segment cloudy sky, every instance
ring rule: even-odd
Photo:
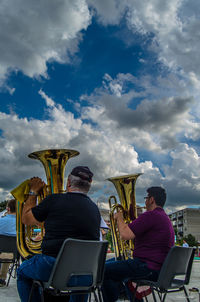
[[[105,179],[124,174],[144,173],[138,179],[136,187],[136,197],[138,204],[143,204],[146,188],[150,186],[161,185],[166,188],[168,194],[167,209],[173,210],[188,206],[199,206],[200,196],[200,134],[199,127],[200,106],[199,102],[200,86],[200,67],[199,60],[200,38],[200,8],[198,0],[170,0],[166,1],[154,0],[61,0],[57,1],[51,0],[1,0],[0,11],[0,169],[0,200],[8,198],[9,191],[26,179],[37,175],[45,180],[44,169],[39,162],[30,159],[26,156],[33,151],[55,148],[77,149],[81,154],[67,163],[66,174],[76,165],[88,165],[95,174],[91,195],[95,201],[105,205],[110,194],[115,193],[114,186]]]

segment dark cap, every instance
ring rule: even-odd
[[[75,167],[71,172],[71,175],[73,175],[81,178],[82,179],[87,181],[90,182],[92,181],[93,174],[87,166],[79,166]]]

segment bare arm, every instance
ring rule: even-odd
[[[117,223],[120,235],[121,238],[125,240],[135,239],[133,238],[135,238],[135,234],[133,233],[129,227],[124,221],[123,217],[123,213],[121,212],[117,212],[119,213],[116,213],[114,217]]]
[[[24,205],[22,213],[22,223],[23,223],[27,225],[37,225],[41,224],[41,223],[37,221],[33,215],[32,210],[33,207],[35,207],[38,193],[41,191],[45,184],[41,179],[37,177],[32,177],[34,178],[31,178],[29,186],[30,190],[31,191],[35,193],[35,195],[29,195]]]

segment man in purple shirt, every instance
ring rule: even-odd
[[[148,195],[146,198],[146,207],[147,211],[138,217],[138,218],[128,225],[124,221],[122,212],[115,213],[115,217],[121,238],[125,240],[134,240],[134,244],[133,259],[118,261],[111,261],[106,263],[103,287],[102,289],[104,302],[116,302],[120,294],[120,290],[122,282],[125,282],[129,279],[137,280],[140,279],[146,279],[156,281],[158,277],[162,264],[170,249],[174,244],[174,231],[171,222],[163,209],[166,199],[166,191],[161,187],[152,187],[147,190]],[[134,300],[138,302],[143,300]]]

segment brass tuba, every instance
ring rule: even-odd
[[[45,150],[34,152],[27,156],[33,159],[37,159],[41,161],[44,167],[46,173],[47,183],[37,201],[38,205],[42,199],[48,195],[55,193],[64,193],[64,176],[65,166],[69,158],[79,155],[78,151],[66,149],[48,149],[50,150]],[[28,180],[27,180],[11,192],[17,201],[16,222],[17,245],[19,252],[23,258],[28,258],[35,254],[41,253],[41,245],[44,229],[42,225],[41,230],[41,240],[35,240],[34,235],[34,230],[38,228],[38,226],[29,226],[22,224],[22,212],[25,199],[26,200],[29,189]]]
[[[120,205],[117,201],[116,196],[110,196],[109,198],[110,216],[111,232],[114,250],[116,259],[122,260],[127,259],[131,256],[134,247],[132,240],[121,240],[117,226],[117,225],[114,219],[114,212],[121,210],[123,213],[125,223],[129,223],[133,221],[137,216],[137,208],[135,198],[135,185],[137,179],[142,173],[137,174],[127,175],[117,177],[113,177],[106,179],[113,183],[117,191],[120,201]]]

